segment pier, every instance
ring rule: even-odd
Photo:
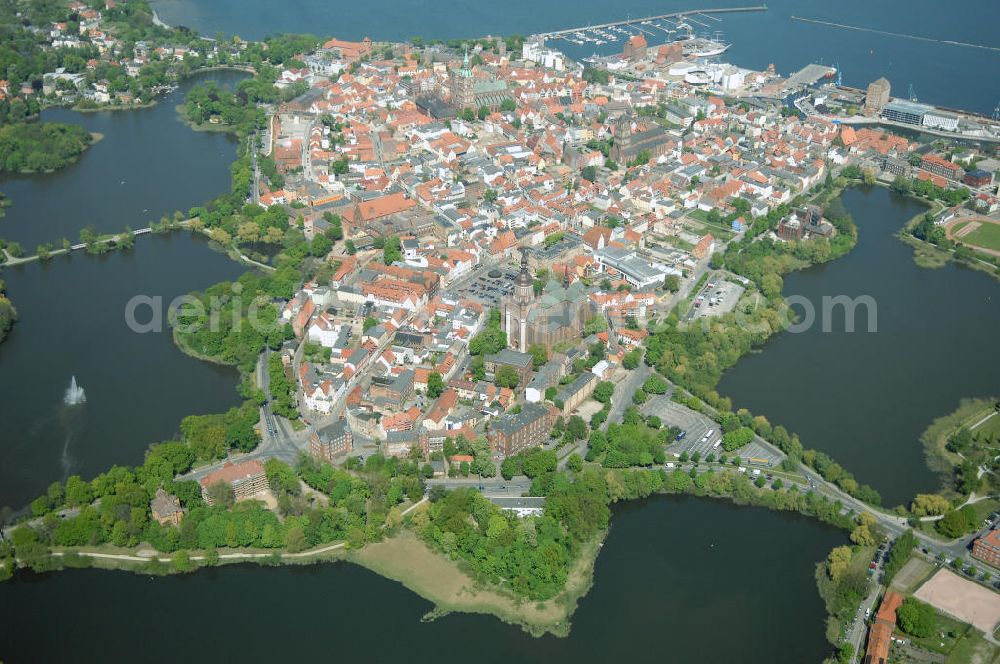
[[[656,15],[590,25],[540,33],[536,36],[546,39],[581,32],[617,27],[629,26],[638,27],[638,24],[652,21],[690,18],[694,16],[701,16],[707,18],[715,18],[708,15],[715,14],[766,11],[767,5],[709,9],[695,9]]]
[[[877,34],[920,41],[936,43],[994,51],[1000,51],[1000,47],[990,46],[964,42],[894,32],[860,26],[856,26],[815,19],[806,18],[792,15],[791,20],[857,31],[867,32]]]
[[[988,144],[1000,144],[1000,136],[981,135],[966,135],[953,132],[945,131],[922,125],[914,125],[880,118],[871,118],[859,116],[839,118],[826,118],[843,125],[859,125],[863,126],[870,125],[883,126],[945,138],[958,142]]]

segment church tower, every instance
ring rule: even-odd
[[[632,134],[631,120],[627,116],[623,115],[614,120],[614,125],[615,129],[614,133],[615,141],[618,142],[622,141]]]
[[[452,71],[450,75],[450,85],[451,89],[452,105],[460,111],[466,108],[470,108],[475,110],[475,79],[471,68],[467,49],[466,51],[462,67],[457,71]]]
[[[528,333],[528,317],[534,298],[534,281],[528,268],[527,249],[522,249],[521,270],[515,281],[515,286],[513,295],[504,301],[503,323],[509,346],[524,352],[529,344]]]
[[[527,249],[521,249],[521,267],[520,272],[515,282],[515,301],[519,304],[528,304],[534,296],[534,282],[531,276],[528,265],[527,253]]]

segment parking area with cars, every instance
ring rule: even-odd
[[[446,296],[456,299],[471,299],[491,308],[498,308],[502,297],[513,293],[514,281],[518,273],[518,269],[512,266],[484,266],[474,270],[471,274],[460,279],[445,289]]]
[[[742,286],[722,279],[720,274],[712,274],[704,286],[697,292],[685,319],[692,320],[701,317],[717,316],[733,310],[745,290]]]
[[[679,455],[685,452],[690,456],[698,452],[703,459],[711,452],[718,456],[724,453],[730,457],[739,456],[745,466],[768,468],[779,465],[781,458],[779,454],[768,449],[755,441],[742,448],[727,453],[721,445],[722,433],[717,422],[672,400],[666,394],[649,400],[641,409],[645,415],[658,415],[665,426],[674,426],[681,430],[681,438],[670,443],[665,448],[668,455]]]

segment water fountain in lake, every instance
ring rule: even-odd
[[[64,398],[64,402],[70,406],[82,404],[86,401],[86,397],[84,389],[82,387],[78,386],[74,375],[71,379],[70,385],[66,391]]]

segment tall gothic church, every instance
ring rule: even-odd
[[[456,70],[452,70],[449,75],[449,86],[451,98],[451,105],[460,112],[467,108],[475,110],[485,106],[492,112],[499,111],[504,101],[511,98],[506,81],[498,78],[476,79],[471,67],[468,52],[466,52],[462,67]]]
[[[521,269],[515,283],[514,293],[502,300],[502,322],[509,346],[523,352],[536,343],[549,349],[562,341],[581,337],[586,322],[598,315],[588,296],[584,284],[579,280],[570,285],[567,272],[561,284],[555,280],[550,280],[538,297],[534,292],[534,281],[529,270],[526,250],[522,250]]]
[[[471,68],[467,50],[466,52],[462,68],[456,71],[454,69],[450,74],[450,89],[452,104],[456,109],[475,108],[476,99],[475,90],[476,82]]]

